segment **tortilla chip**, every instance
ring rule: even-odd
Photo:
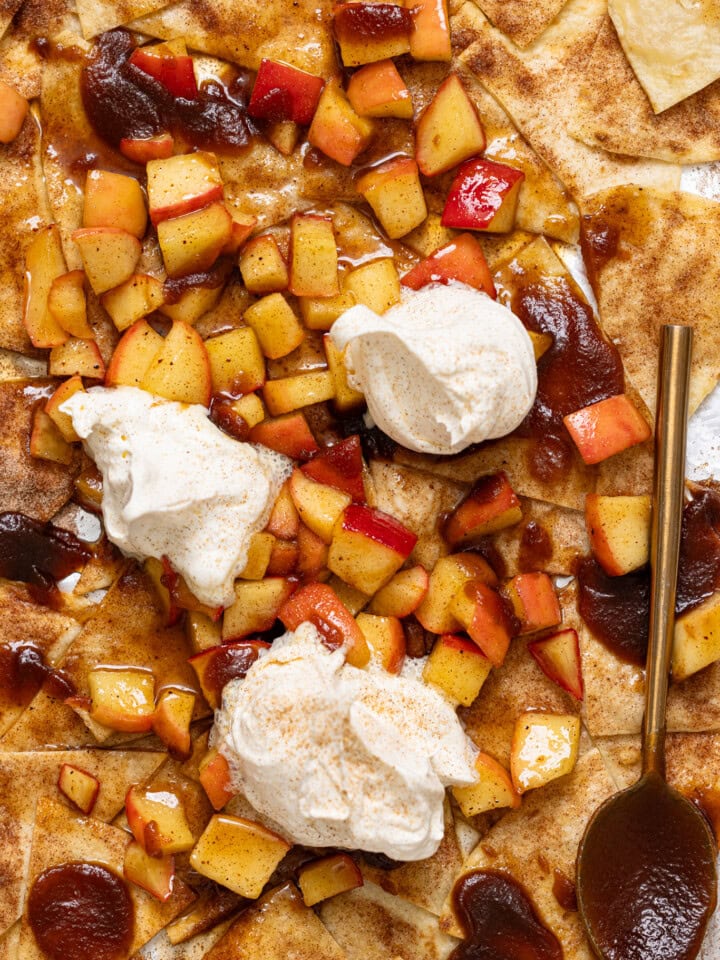
[[[457,945],[457,941],[441,932],[438,925],[437,917],[398,897],[393,897],[371,882],[363,886],[320,903],[320,918],[344,950],[348,960],[444,960]]]
[[[174,944],[170,942],[166,929],[160,932],[134,955],[133,960],[202,960],[226,933],[232,921],[228,920],[210,930],[200,934],[185,942]]]
[[[574,878],[577,848],[588,821],[594,810],[616,790],[597,749],[591,749],[579,758],[573,772],[523,796],[520,808],[509,812],[491,829],[465,863],[462,874],[478,869],[502,870],[511,874],[527,891],[542,922],[553,932],[560,942],[565,956],[578,960],[592,960],[593,955],[585,936],[579,913],[562,909],[553,893],[556,869],[569,879]],[[449,909],[444,919],[447,927],[459,932],[454,916]]]
[[[17,11],[7,31],[0,41],[0,78],[16,87],[20,93],[28,99],[37,99],[41,91],[43,70],[47,62],[34,42],[39,37],[56,40],[66,31],[80,33],[73,0],[24,0],[23,4],[15,4]],[[0,0],[0,11],[4,1]],[[0,27],[2,22],[0,12]]]
[[[526,47],[539,37],[553,21],[568,0],[474,0],[496,28],[504,33],[519,47]]]
[[[585,61],[590,53],[605,12],[604,0],[570,0],[558,18],[535,45],[522,52],[489,23],[478,10],[474,11],[477,40],[459,57],[510,115],[521,133],[576,200],[610,186],[623,183],[635,183],[671,189],[679,185],[680,168],[658,161],[625,159],[579,142],[569,134],[568,124],[574,110],[573,91],[577,90]]]
[[[720,204],[694,195],[624,186],[608,190],[587,199],[583,207],[582,228],[586,262],[597,298],[604,332],[618,345],[626,371],[650,410],[654,413],[660,330],[664,323],[692,324],[695,334],[689,409],[692,413],[714,386],[720,372],[720,324],[716,321],[720,312]]]
[[[256,903],[243,911],[216,945],[207,955],[207,960],[288,960],[346,960],[344,953],[311,909],[305,906],[298,890],[291,882],[269,892]]]
[[[608,9],[616,28],[625,54],[657,113],[669,108],[705,87],[720,76],[720,6],[716,0],[696,0],[692,3],[661,0],[609,0]]]
[[[21,925],[19,920],[4,934],[0,938],[0,960],[17,960]]]
[[[131,22],[137,18],[156,13],[171,4],[172,0],[76,0],[77,10],[85,39],[89,39],[101,33]]]
[[[14,16],[22,4],[24,0],[0,0],[0,38],[3,37],[11,23]]]
[[[689,164],[720,159],[720,81],[659,115],[655,114],[624,54],[611,19],[606,16],[586,65],[570,131],[585,143],[616,153],[653,158],[670,162]]]
[[[583,513],[539,501],[522,498],[522,508],[523,518],[521,523],[501,531],[492,537],[492,544],[502,560],[504,568],[504,576],[510,577],[533,570],[541,570],[551,575],[569,575],[572,571],[575,559],[586,554],[589,549]],[[523,541],[533,534],[538,528],[547,536],[548,551],[537,558],[537,562],[532,562],[532,552],[524,556]]]
[[[123,806],[129,782],[143,782],[164,759],[164,753],[152,753],[91,750],[25,753],[0,753],[0,841],[2,845],[2,866],[0,870],[0,933],[21,917],[23,905],[37,800],[42,797],[59,801],[61,797],[57,785],[60,768],[66,762],[96,776],[100,783],[100,789],[92,815],[99,820],[109,822]]]
[[[0,348],[0,382],[11,380],[25,380],[37,377],[47,377],[47,362],[43,359],[30,356]]]
[[[337,65],[329,22],[332,15],[332,4],[325,0],[298,0],[291,5],[259,3],[254,0],[183,0],[156,13],[134,21],[130,26],[138,32],[163,39],[185,38],[189,48],[214,55],[255,70],[263,58],[278,59],[304,70],[327,77],[336,71]]]
[[[41,798],[38,804],[30,860],[29,877],[33,880],[47,869],[64,863],[81,861],[101,863],[122,877],[125,851],[132,838],[129,834],[94,818],[85,818],[71,814],[65,805],[54,800]],[[131,947],[131,952],[138,950],[193,901],[194,893],[176,877],[170,898],[162,903],[134,884],[128,884],[135,910],[134,938]],[[19,956],[23,960],[43,960],[45,955],[38,947],[28,922],[27,915],[23,915]]]

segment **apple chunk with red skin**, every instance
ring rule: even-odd
[[[423,601],[428,591],[429,583],[429,576],[425,568],[420,565],[398,571],[392,578],[373,598],[368,612],[384,616],[397,617],[402,618],[414,613]]]
[[[482,158],[475,158],[464,163],[458,171],[446,199],[441,222],[443,226],[464,230],[468,229],[491,232],[506,233],[513,229],[520,191],[525,175],[521,170]]]
[[[496,474],[482,477],[477,481],[470,493],[453,512],[445,523],[444,535],[449,544],[454,547],[493,533],[520,522],[523,509],[504,472]]]
[[[649,439],[651,435],[651,428],[643,416],[626,394],[619,394],[585,407],[563,418],[564,423],[584,462],[589,465],[601,462],[612,456]]]
[[[581,726],[579,717],[569,714],[563,715],[530,711],[523,714],[516,721],[511,747],[511,774],[514,787],[519,794],[535,789],[571,772],[576,763],[579,747]]]
[[[58,778],[58,788],[62,794],[86,815],[90,815],[97,799],[100,788],[100,783],[94,775],[76,766],[65,763],[61,766]]]
[[[295,630],[305,621],[314,625],[326,646],[332,651],[346,644],[346,661],[357,668],[363,668],[370,660],[370,650],[364,634],[360,627],[332,588],[325,583],[312,583],[300,588],[283,606],[278,613],[279,618],[288,630]]]
[[[196,99],[198,92],[192,57],[187,55],[174,55],[163,43],[152,47],[137,47],[133,52],[130,58],[130,63],[162,84],[173,96],[189,100]]]
[[[60,406],[68,399],[76,393],[84,390],[82,379],[76,375],[61,383],[45,404],[45,411],[68,443],[79,441],[79,437],[74,429],[71,416],[59,410]]]
[[[154,160],[163,160],[173,156],[174,139],[170,133],[166,132],[152,137],[144,138],[125,138],[121,139],[119,147],[121,153],[128,159],[137,164],[144,165]]]
[[[158,699],[153,718],[153,731],[162,741],[166,745],[171,756],[177,759],[187,759],[191,753],[190,725],[192,720],[196,699],[194,691],[170,688],[163,691]]]
[[[326,544],[330,544],[333,538],[336,522],[351,502],[351,495],[336,487],[317,482],[309,477],[300,469],[296,468],[290,478],[289,485],[289,492],[302,522]]]
[[[328,568],[347,583],[369,596],[385,585],[400,568],[413,550],[417,542],[417,536],[393,517],[374,508],[354,504],[347,507],[335,526],[328,557]]]
[[[390,616],[384,616],[366,613],[359,613],[356,618],[357,624],[363,634],[371,652],[372,657],[376,660],[390,673],[396,674],[400,672],[405,659],[406,651],[406,639],[402,624],[398,617]]]
[[[155,679],[151,671],[129,668],[97,668],[90,671],[88,681],[91,701],[90,716],[96,722],[111,729],[123,732],[148,732],[152,727],[153,716],[155,705]]]
[[[413,30],[410,37],[410,54],[415,60],[449,62],[452,57],[449,14],[447,0],[406,0],[406,6],[413,16]]]
[[[571,627],[528,644],[528,650],[547,677],[571,695],[575,700],[582,701],[584,693],[581,656],[577,632]]]
[[[163,345],[163,338],[143,319],[132,325],[123,335],[115,348],[106,372],[105,382],[107,386],[125,385],[139,388],[152,361]]]
[[[486,144],[484,129],[476,109],[457,74],[451,74],[439,87],[433,99],[418,120],[416,127],[416,159],[422,174],[431,178],[484,151]]]
[[[592,552],[598,562],[609,576],[621,576],[640,568],[648,562],[651,512],[651,501],[649,496],[604,496],[596,494],[587,494],[585,504],[585,522]]]
[[[23,322],[33,346],[40,348],[48,348],[64,343],[69,335],[50,310],[48,298],[54,281],[65,274],[66,270],[58,228],[53,224],[38,232],[26,251],[25,264]]]
[[[497,585],[498,581],[496,574],[483,558],[473,553],[461,553],[439,558],[429,577],[427,593],[415,612],[418,620],[425,629],[431,633],[444,634],[454,633],[462,629],[462,624],[452,615],[451,606],[454,597],[465,584],[472,580],[481,580],[492,586]]]
[[[199,779],[214,810],[221,810],[236,793],[232,785],[230,769],[227,760],[217,749],[213,748],[206,755],[200,763],[199,772]]]
[[[210,364],[207,351],[203,340],[193,328],[181,321],[175,321],[156,354],[151,361],[141,382],[141,388],[172,401],[209,405],[211,394],[211,383]]]
[[[310,907],[329,898],[364,885],[362,873],[351,857],[343,852],[313,861],[303,866],[298,875],[298,884],[306,906]]]
[[[6,144],[12,142],[20,133],[29,109],[28,101],[23,97],[11,86],[3,81],[0,81],[0,143]]]
[[[251,666],[257,660],[261,650],[269,649],[269,645],[262,640],[245,641],[226,643],[204,650],[188,659],[197,676],[203,695],[213,710],[221,708],[222,692],[225,685],[232,680],[244,678]]]
[[[180,216],[199,209],[221,199],[223,195],[223,181],[215,154],[199,151],[194,153],[172,156],[165,159],[150,161],[147,165],[147,186],[150,218],[154,226],[166,219]]]
[[[489,754],[479,753],[475,762],[475,768],[478,775],[478,782],[469,786],[452,788],[453,794],[465,817],[472,817],[490,810],[507,807],[515,809],[520,806],[521,800],[506,769]]]
[[[358,115],[369,117],[394,117],[402,119],[411,119],[413,115],[413,105],[410,92],[392,60],[385,60],[364,66],[351,76],[347,89],[348,100]]]
[[[308,132],[308,139],[311,145],[315,147],[340,164],[350,166],[359,154],[369,145],[374,129],[372,121],[357,114],[350,104],[338,81],[332,79],[324,88],[312,123]]]
[[[254,899],[258,897],[280,862],[292,846],[281,837],[256,822],[224,814],[214,814],[191,854],[190,863],[197,872],[226,887],[243,897]]]
[[[132,841],[126,849],[123,870],[124,876],[126,880],[140,887],[156,899],[162,902],[166,901],[172,896],[175,873],[175,866],[174,857],[168,855],[161,857],[149,856],[137,841]]]
[[[462,587],[451,601],[450,611],[467,631],[471,638],[495,667],[500,667],[504,660],[513,635],[517,632],[514,620],[508,609],[509,604],[491,587],[481,580],[471,580]]]
[[[453,634],[443,634],[436,642],[424,667],[423,676],[424,681],[438,686],[453,700],[465,706],[470,706],[477,697],[492,669],[492,665],[475,643],[461,636]]]
[[[438,283],[447,284],[453,281],[459,281],[485,293],[493,299],[497,298],[493,279],[484,254],[477,240],[469,234],[461,234],[449,243],[439,248],[419,263],[402,277],[401,284],[415,291],[430,283]]]
[[[513,605],[515,615],[520,623],[520,634],[526,634],[553,627],[561,622],[562,616],[556,592],[552,581],[548,575],[542,572],[532,572],[517,575],[505,585],[504,592]]]
[[[251,428],[249,439],[251,443],[258,443],[278,452],[297,460],[306,460],[319,452],[319,447],[308,425],[306,418],[302,413],[297,412],[274,418],[267,418]]]
[[[248,106],[248,113],[251,117],[275,122],[290,121],[302,125],[310,124],[315,113],[325,83],[324,79],[284,63],[264,58],[260,64]]]
[[[353,435],[329,447],[324,448],[319,454],[300,468],[305,475],[318,482],[336,488],[351,496],[354,502],[365,503],[364,471],[365,467],[362,455],[362,450],[359,435]]]
[[[356,189],[368,202],[390,239],[397,239],[407,234],[421,224],[427,216],[427,208],[416,161],[410,157],[396,157],[372,168],[357,180]]]
[[[258,581],[235,581],[235,602],[225,609],[223,617],[223,641],[240,639],[271,629],[282,606],[294,591],[296,583],[282,577],[267,577]]]
[[[86,178],[83,213],[83,227],[113,227],[127,231],[139,239],[143,238],[147,223],[147,214],[145,198],[139,183],[134,177],[102,170],[90,170]]]
[[[338,42],[343,63],[347,68],[403,55],[409,51],[413,23],[411,13],[401,5],[383,2],[366,2],[355,0],[353,2],[336,4],[334,15],[334,31]]]
[[[165,789],[133,785],[128,791],[125,801],[125,809],[129,827],[136,840],[146,852],[152,856],[161,856],[184,852],[192,848],[194,839],[188,823],[182,802],[175,793]]]

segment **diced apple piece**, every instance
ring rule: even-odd
[[[411,119],[413,115],[413,105],[410,92],[391,59],[365,65],[351,76],[347,90],[347,97],[352,107],[358,115],[368,117],[392,117],[404,119]]]
[[[187,614],[185,621],[185,632],[193,652],[198,653],[216,646],[222,642],[221,624],[205,614],[196,611],[192,611]]]
[[[355,0],[355,2],[341,3],[335,6],[334,21],[335,35],[339,44],[342,61],[347,68],[399,56],[410,52],[410,37],[412,30],[412,16],[402,5],[383,2],[366,2]]]
[[[720,593],[715,593],[700,605],[679,617],[675,624],[672,658],[672,673],[674,681],[679,682],[694,674],[720,659]]]
[[[333,402],[336,410],[341,413],[347,412],[362,406],[365,402],[364,395],[350,386],[348,382],[348,376],[344,358],[344,350],[339,350],[330,337],[327,333],[322,339],[328,365],[328,369],[333,379],[334,391],[335,396]]]
[[[620,576],[631,572],[647,564],[649,557],[650,523],[651,519],[651,501],[649,496],[605,496],[587,493],[585,505],[585,523],[593,554],[608,575]]]
[[[170,854],[162,857],[149,856],[137,841],[132,841],[126,849],[123,871],[126,880],[142,888],[157,900],[165,902],[172,896],[175,873],[175,866],[174,859]]]
[[[50,417],[42,408],[38,407],[35,411],[33,417],[33,424],[30,436],[29,445],[30,455],[35,458],[68,465],[73,461],[73,449]]]
[[[199,774],[200,783],[203,787],[214,810],[221,810],[235,794],[231,781],[231,775],[228,763],[224,756],[215,749],[211,749],[200,763]]]
[[[121,338],[114,351],[106,373],[105,383],[108,387],[120,385],[140,387],[150,364],[163,345],[163,338],[144,319],[132,325]]]
[[[311,907],[320,902],[363,885],[362,873],[351,857],[344,853],[338,853],[312,862],[303,866],[299,872],[298,883],[306,906]]]
[[[405,658],[406,650],[406,641],[404,631],[400,620],[394,616],[384,616],[365,613],[359,613],[355,619],[370,649],[372,657],[380,663],[384,669],[391,673],[396,674],[400,672]]]
[[[243,897],[256,899],[291,846],[279,835],[252,821],[215,813],[193,850],[190,859],[191,866],[199,873],[228,888]]]
[[[554,341],[553,335],[548,333],[539,333],[529,330],[527,332],[532,342],[534,356],[537,363],[552,345]]]
[[[240,575],[240,579],[253,580],[262,580],[266,573],[275,539],[272,534],[265,532],[255,532],[252,537],[249,544],[246,564]]]
[[[513,605],[514,613],[521,625],[520,634],[526,634],[556,626],[561,622],[562,616],[559,603],[553,582],[548,575],[542,572],[532,572],[517,575],[505,585],[504,592]]]
[[[204,344],[209,359],[213,394],[223,393],[235,396],[252,392],[264,385],[266,376],[265,361],[256,335],[252,327],[240,327],[218,336],[209,338]]]
[[[297,460],[305,460],[317,453],[319,448],[303,414],[299,412],[280,417],[265,419],[251,429],[249,438],[250,442],[259,443],[278,452]]]
[[[476,158],[463,164],[458,171],[447,196],[442,218],[442,225],[453,228],[476,230],[497,233],[509,233],[514,227],[519,195],[525,175],[521,170],[483,158]]]
[[[327,298],[299,298],[299,308],[304,323],[307,328],[313,330],[329,330],[337,318],[348,309],[357,304],[354,295],[349,291],[344,291],[336,296]]]
[[[221,252],[224,255],[228,255],[232,256],[237,255],[257,225],[257,218],[251,215],[245,214],[231,208],[227,208],[231,219],[231,232],[229,240]]]
[[[0,143],[6,144],[12,142],[20,133],[29,109],[28,101],[23,97],[11,86],[0,80]]]
[[[410,36],[410,54],[415,60],[449,62],[452,56],[449,18],[447,0],[407,0],[406,5],[413,18],[413,30]]]
[[[370,205],[389,238],[396,239],[405,235],[418,226],[427,216],[427,208],[424,195],[420,181],[417,163],[411,157],[396,157],[370,170],[357,180],[357,189]]]
[[[178,298],[173,298],[173,302],[162,303],[158,308],[159,312],[174,321],[178,320],[193,325],[203,316],[215,307],[220,299],[224,288],[223,283],[219,282],[217,286],[209,287],[193,287],[184,289]]]
[[[336,576],[332,575],[328,581],[328,585],[334,590],[340,600],[350,613],[355,617],[366,607],[370,598],[365,594],[346,583]]]
[[[364,472],[365,468],[359,435],[353,435],[329,447],[324,448],[318,455],[301,467],[303,473],[319,483],[328,485],[349,494],[355,502],[365,502]]]
[[[378,314],[382,314],[390,307],[400,302],[400,282],[393,258],[382,258],[362,265],[352,270],[344,276],[343,283],[344,291],[352,293],[355,303],[364,305]]]
[[[261,62],[248,106],[248,113],[251,117],[275,122],[290,121],[302,125],[310,124],[315,113],[325,82],[322,77],[316,76],[284,63],[264,58]]]
[[[152,161],[169,159],[173,155],[174,145],[174,139],[170,133],[166,132],[147,138],[122,138],[119,147],[121,153],[128,159],[137,164],[144,165]]]
[[[87,511],[99,513],[101,509],[103,491],[102,476],[94,464],[90,460],[82,469],[74,481],[75,494],[78,501]]]
[[[509,483],[506,474],[502,472],[497,474],[480,477],[470,493],[448,518],[444,528],[444,535],[449,544],[453,547],[470,542],[520,522],[522,518],[522,510],[520,502]]]
[[[68,333],[60,324],[49,309],[48,298],[54,281],[66,272],[65,262],[57,226],[53,224],[38,232],[26,251],[24,290],[24,301],[23,322],[33,346],[40,348],[48,348],[64,343],[68,338]]]
[[[86,178],[83,213],[83,227],[111,227],[123,230],[140,239],[144,236],[147,223],[147,212],[144,194],[138,182],[134,177],[102,170],[90,170]]]
[[[324,579],[329,572],[327,568],[327,560],[329,548],[325,541],[302,522],[299,527],[297,540],[298,552],[296,567],[296,574],[301,581]]]
[[[193,101],[197,96],[198,90],[194,71],[193,58],[187,55],[173,55],[166,44],[161,44],[154,47],[137,47],[133,52],[130,58],[132,64],[162,84],[173,96]]]
[[[165,856],[190,850],[193,846],[194,840],[181,799],[174,793],[167,789],[160,788],[156,790],[151,786],[144,788],[134,784],[128,791],[125,801],[125,810],[129,827],[135,839],[145,852],[152,856]]]
[[[265,410],[261,400],[256,393],[251,392],[232,402],[231,406],[234,412],[244,420],[250,428],[263,421],[265,417]]]
[[[480,153],[485,149],[486,139],[483,126],[476,109],[457,74],[451,74],[439,87],[433,99],[418,120],[416,127],[416,159],[421,172],[428,177],[435,176]]]
[[[150,314],[162,304],[164,299],[163,286],[162,282],[154,277],[144,274],[134,274],[124,283],[103,295],[101,299],[101,303],[110,316],[118,330],[124,331],[134,323]]]
[[[186,759],[190,756],[191,750],[190,726],[193,716],[196,699],[196,694],[189,690],[168,688],[160,694],[153,717],[153,731],[167,747],[171,757],[182,759]]]
[[[52,316],[63,329],[72,336],[84,339],[93,339],[94,333],[87,320],[87,308],[84,287],[85,275],[83,270],[75,270],[55,278],[52,282],[48,296],[47,306]]]
[[[175,321],[162,346],[151,362],[141,382],[141,388],[170,400],[187,403],[196,403],[208,406],[211,393],[211,381],[210,364],[204,342],[193,328],[179,321]]]
[[[276,121],[278,122],[269,123],[265,131],[265,136],[275,149],[284,156],[290,156],[294,151],[299,141],[302,132],[300,126],[292,121]]]
[[[378,615],[402,618],[414,613],[426,596],[429,583],[429,576],[424,567],[418,565],[399,571],[373,598],[369,608],[370,612]]]
[[[76,393],[85,390],[80,376],[73,376],[62,383],[48,400],[45,406],[45,411],[68,443],[77,442],[79,438],[72,424],[72,419],[69,414],[61,412],[59,408],[63,403]]]
[[[166,159],[152,160],[147,164],[147,187],[150,217],[154,226],[166,219],[179,217],[222,199],[223,193],[223,183],[216,157],[211,153],[199,151],[193,153],[171,156]]]
[[[88,680],[91,702],[90,716],[96,722],[111,729],[124,732],[146,732],[151,729],[155,704],[155,679],[151,671],[129,668],[97,668],[90,671]]]
[[[263,397],[269,412],[273,415],[280,415],[310,405],[334,399],[334,379],[328,370],[318,370],[279,379],[267,381],[263,390]]]
[[[312,623],[316,628],[324,643],[331,651],[346,645],[346,661],[357,668],[363,668],[370,661],[370,649],[364,633],[330,586],[322,583],[312,583],[300,588],[283,606],[279,613],[279,617],[288,630],[295,630],[304,622]]]
[[[328,558],[328,568],[343,580],[362,592],[371,595],[383,587],[400,568],[415,547],[418,537],[393,517],[374,508],[354,504],[347,507],[335,526]]]
[[[439,687],[453,700],[465,706],[471,705],[477,697],[493,666],[474,642],[453,634],[443,634],[436,642],[423,670],[423,680]]]
[[[253,640],[230,643],[225,642],[213,648],[206,649],[188,659],[197,676],[204,696],[213,711],[221,707],[223,689],[231,680],[244,678],[246,674],[263,649],[268,649],[269,645],[262,641]]]
[[[443,247],[451,243],[457,234],[457,232],[442,226],[440,214],[431,212],[423,223],[404,238],[403,243],[421,256],[426,257]]]
[[[548,678],[566,691],[578,701],[582,701],[584,694],[581,657],[577,632],[573,629],[566,629],[528,644],[528,650]]]
[[[182,612],[177,603],[175,598],[168,585],[168,563],[149,556],[144,562],[143,569],[152,584],[165,619],[165,627],[173,626],[179,621]]]
[[[468,581],[481,579],[489,585],[497,585],[497,577],[487,562],[480,556],[470,553],[458,553],[438,560],[430,575],[427,594],[415,612],[417,618],[423,627],[430,632],[440,634],[454,633],[462,629],[461,625],[451,613],[450,606],[454,597]]]
[[[72,238],[78,246],[88,280],[94,292],[99,295],[125,282],[134,272],[141,253],[141,245],[138,238],[124,230],[108,227],[80,228],[72,233]]]
[[[325,86],[308,133],[309,143],[332,159],[345,166],[350,166],[358,156],[370,143],[374,130],[371,120],[358,115],[352,107],[337,80],[332,80]]]
[[[477,783],[464,787],[453,787],[452,792],[465,817],[473,817],[487,811],[506,807],[515,808],[520,807],[521,799],[512,782],[507,770],[490,755],[479,752],[475,764],[479,779]]]
[[[460,281],[496,299],[496,291],[490,271],[482,249],[476,239],[469,234],[461,234],[445,246],[440,248],[423,260],[402,277],[402,284],[414,290],[419,289],[429,283],[441,283],[446,284],[452,281]]]
[[[173,279],[209,270],[230,240],[232,231],[232,220],[224,204],[217,202],[195,211],[176,217],[163,220],[157,227],[159,244],[168,275]]]
[[[100,788],[100,783],[94,775],[74,765],[63,763],[58,776],[58,788],[62,794],[76,806],[84,815],[90,815],[97,799]]]
[[[472,580],[465,584],[452,599],[450,606],[450,612],[462,625],[476,644],[495,667],[500,667],[504,660],[514,632],[512,618],[502,597],[482,580]]]
[[[335,525],[343,512],[353,500],[347,492],[309,478],[302,470],[295,468],[289,482],[289,491],[301,521],[327,544],[331,542]]]
[[[289,278],[288,269],[275,238],[269,235],[262,235],[252,239],[246,243],[240,255],[239,268],[244,283],[248,291],[252,293],[264,294],[283,291],[288,288]]]
[[[296,571],[299,558],[299,547],[296,541],[285,541],[274,539],[271,553],[266,573],[270,576],[292,576]]]
[[[72,337],[63,344],[51,348],[48,366],[48,370],[51,376],[73,376],[77,375],[85,378],[102,380],[105,376],[105,365],[96,342],[92,340],[86,340]]]
[[[577,760],[581,728],[580,720],[578,716],[535,712],[526,712],[516,720],[511,749],[511,772],[513,784],[517,793],[522,794],[531,789],[535,789],[571,772]]]
[[[330,297],[339,294],[338,274],[337,270],[338,262],[337,249],[332,219],[311,214],[301,215],[296,213],[291,221],[290,256],[290,278],[289,289],[295,296],[316,297]]]
[[[305,337],[305,333],[293,310],[281,293],[274,293],[263,298],[252,305],[244,314],[244,320],[255,332],[265,357],[272,359],[284,357],[298,347]]]
[[[254,633],[261,633],[271,628],[278,616],[278,611],[294,590],[294,584],[282,577],[269,577],[259,581],[238,581],[235,585],[235,602],[225,610],[223,621],[223,640],[242,638]]]
[[[649,439],[651,435],[651,428],[639,410],[624,393],[590,405],[563,418],[564,423],[584,462],[589,465],[601,462],[618,453]]]

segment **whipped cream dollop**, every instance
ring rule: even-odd
[[[380,428],[400,444],[414,451],[435,454],[454,454],[475,443],[504,436],[519,425],[532,406],[537,389],[537,372],[532,343],[520,320],[511,311],[484,294],[462,283],[454,282],[446,285],[432,284],[415,291],[403,289],[401,303],[392,307],[381,316],[363,306],[355,306],[341,315],[331,329],[331,338],[339,349],[346,349],[345,360],[351,385],[365,394],[370,414]]]
[[[443,805],[446,785],[468,785],[478,780],[474,767],[476,752],[451,706],[438,691],[411,676],[391,675],[379,666],[362,671],[346,663],[344,649],[328,650],[313,624],[307,623],[277,639],[252,666],[244,679],[231,681],[224,689],[222,709],[217,714],[213,741],[228,761],[235,786],[270,825],[294,841],[311,846],[334,846],[382,853],[396,860],[419,860],[433,855],[444,834]]]
[[[198,600],[213,607],[234,602],[233,581],[246,565],[249,542],[253,534],[265,526],[280,487],[292,470],[291,460],[266,449],[232,439],[210,422],[205,407],[167,401],[134,387],[96,388],[74,394],[59,408],[72,418],[73,427],[103,475],[102,511],[106,534],[125,554],[140,559],[167,556],[174,570],[181,574]]]

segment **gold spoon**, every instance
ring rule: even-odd
[[[699,809],[665,782],[665,716],[673,630],[684,485],[684,473],[692,328],[676,325],[663,326],[657,410],[654,503],[651,545],[651,599],[645,709],[642,734],[643,752],[642,777],[634,786],[610,798],[595,813],[580,844],[577,865],[577,895],[581,916],[594,951],[603,960],[689,960],[696,957],[717,898],[716,841],[709,824]]]

